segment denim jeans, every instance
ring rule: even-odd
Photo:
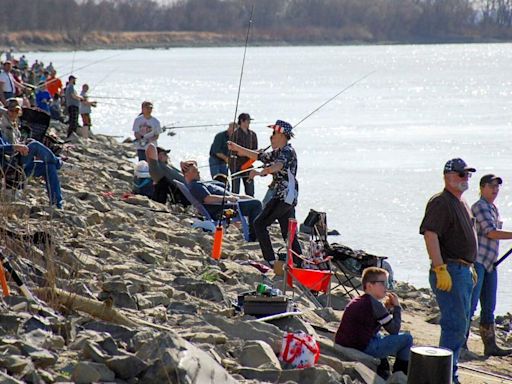
[[[472,295],[470,318],[473,316],[476,310],[479,299],[480,301],[481,310],[480,315],[480,324],[487,325],[494,324],[494,313],[496,305],[496,298],[498,279],[497,270],[494,268],[492,272],[488,272],[481,263],[475,263],[474,267],[478,277],[477,283],[473,290]]]
[[[62,208],[62,196],[60,182],[56,171],[61,168],[61,160],[47,147],[41,143],[35,140],[28,143],[29,153],[21,158],[24,165],[24,171],[27,176],[32,175],[36,177],[43,177],[46,182],[46,187],[50,203],[50,205],[55,205],[59,208]],[[33,160],[36,156],[38,160]]]
[[[261,249],[264,259],[271,264],[275,261],[275,256],[268,230],[268,227],[274,223],[277,219],[279,223],[283,240],[286,241],[288,233],[288,218],[295,218],[295,207],[285,202],[273,197],[265,206],[254,222],[255,233]],[[300,255],[303,254],[296,235],[295,237],[292,246],[293,251]],[[301,264],[300,259],[294,257],[294,262],[299,265]]]
[[[212,179],[218,174],[223,174],[227,176],[228,174],[228,167],[226,163],[221,160],[216,158],[210,157],[209,160],[209,166]]]
[[[468,266],[452,263],[447,263],[447,268],[452,280],[452,287],[449,292],[443,291],[436,288],[436,274],[431,270],[429,276],[430,285],[435,295],[441,314],[440,322],[441,332],[439,346],[449,349],[453,351],[453,378],[457,379],[457,367],[460,351],[466,340],[466,332],[468,328],[471,302],[471,295],[473,287],[472,274]]]
[[[413,337],[407,333],[400,333],[396,335],[388,335],[384,336],[380,333],[372,337],[367,347],[363,352],[380,359],[385,358],[391,355],[396,356],[396,358],[405,361],[409,361],[410,355],[410,349],[413,343]]]
[[[246,176],[247,177],[240,178],[236,178],[236,177],[232,179],[232,192],[237,194],[240,193],[240,188],[241,180],[242,180],[244,185],[245,195],[254,196],[254,181]]]
[[[255,241],[256,237],[254,225],[255,220],[262,211],[262,206],[260,201],[256,199],[248,199],[244,200],[239,200],[240,213],[248,218],[249,234],[250,241]],[[214,220],[218,220],[219,216],[221,212],[221,205],[204,205]]]

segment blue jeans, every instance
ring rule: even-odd
[[[396,358],[405,361],[409,361],[410,353],[410,349],[413,343],[413,337],[407,333],[400,333],[396,335],[388,335],[384,336],[379,333],[373,337],[367,347],[363,352],[380,359],[385,358],[391,355],[396,356]]]
[[[146,153],[144,149],[137,149],[137,153],[138,159],[139,161],[146,160],[147,160],[146,157]]]
[[[232,192],[235,193],[239,194],[240,193],[240,189],[241,179],[243,182],[245,191],[245,195],[252,196],[254,196],[254,182],[253,180],[248,178],[247,176],[249,172],[246,172],[248,173],[242,175],[244,175],[244,177],[238,178],[235,176],[236,177],[232,179]]]
[[[488,272],[481,263],[475,263],[474,267],[478,277],[477,283],[473,290],[472,295],[470,318],[474,315],[477,307],[478,301],[480,299],[481,310],[480,315],[480,324],[485,325],[494,324],[494,313],[496,306],[496,298],[498,279],[497,271],[494,267],[492,272]]]
[[[210,171],[212,179],[218,174],[223,174],[227,176],[228,174],[228,167],[226,163],[221,160],[216,158],[210,157],[209,159],[209,163]]]
[[[430,285],[435,295],[441,314],[440,322],[441,328],[441,333],[439,346],[449,349],[453,351],[453,376],[455,380],[458,377],[457,372],[457,367],[460,351],[466,340],[466,332],[468,328],[470,319],[471,294],[473,289],[472,274],[468,266],[452,263],[447,263],[447,268],[452,280],[452,289],[448,292],[440,290],[436,288],[436,274],[431,270],[429,276]]]
[[[21,158],[24,166],[24,171],[27,176],[32,175],[36,177],[43,177],[46,182],[46,187],[50,203],[50,205],[55,205],[59,208],[62,208],[62,202],[63,202],[60,183],[57,173],[57,170],[61,168],[61,161],[50,149],[39,142],[34,140],[28,144],[29,151],[28,155]],[[36,156],[38,160],[33,160]]]

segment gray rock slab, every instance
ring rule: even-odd
[[[275,383],[288,383],[286,382],[301,384],[339,384],[342,379],[341,375],[330,367],[318,366],[304,369],[278,370],[251,368],[241,368],[236,371],[246,379]]]
[[[124,379],[128,379],[133,378],[137,376],[149,366],[146,363],[136,356],[132,355],[125,355],[123,356],[115,356],[107,360],[106,364],[111,370],[115,372],[116,376]]]
[[[325,354],[341,359],[342,361],[355,362],[360,362],[371,369],[371,370],[376,371],[377,367],[380,363],[380,360],[372,356],[366,354],[358,350],[344,347],[335,343],[331,340],[330,340],[321,337],[317,339],[320,346],[321,354]]]
[[[87,361],[82,361],[77,364],[74,369],[72,373],[71,378],[74,383],[81,384],[88,384],[96,382],[115,381],[115,375],[113,371],[109,369],[106,365]]]
[[[16,379],[4,372],[0,371],[0,383],[3,384],[24,384],[24,382]]]
[[[220,329],[231,338],[236,338],[244,340],[261,340],[270,345],[275,352],[279,352],[281,345],[282,336],[283,332],[275,326],[270,324],[254,322],[247,322],[239,320],[233,320],[210,313],[205,313],[203,316],[204,320],[210,324],[219,328]]]
[[[281,365],[278,358],[271,347],[266,343],[260,340],[256,340],[252,341],[248,341],[243,348],[239,358],[239,361],[242,366],[255,368],[259,368],[263,366],[270,369],[281,369]]]
[[[361,362],[348,362],[344,364],[345,368],[345,373],[349,374],[352,378],[356,377],[364,383],[367,384],[386,384],[385,380],[380,377],[375,371],[369,368]]]
[[[121,340],[125,342],[129,342],[137,332],[136,331],[124,326],[108,323],[100,321],[91,321],[86,323],[82,324],[82,327],[86,329],[91,330],[98,332],[105,332],[111,335],[115,339]]]
[[[173,332],[158,333],[146,343],[141,345],[136,354],[141,359],[150,365],[141,378],[142,382],[150,384],[155,383],[170,382],[188,383],[192,384],[217,383],[235,384],[236,380],[208,354],[177,335]]]

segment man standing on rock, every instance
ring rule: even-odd
[[[229,123],[227,130],[220,132],[215,135],[214,140],[210,148],[209,159],[209,166],[212,179],[216,179],[220,173],[221,174],[227,176],[228,176],[228,170],[229,154],[228,150],[227,145],[228,140],[230,140],[237,127],[234,122]]]
[[[433,196],[428,202],[423,220],[420,226],[420,232],[424,237],[426,247],[431,263],[429,281],[436,298],[441,314],[440,323],[441,327],[440,346],[453,351],[453,384],[459,384],[457,368],[460,351],[465,342],[470,319],[471,292],[474,286],[472,268],[477,252],[477,239],[474,222],[470,209],[462,195],[469,187],[468,181],[475,169],[470,167],[460,158],[453,158],[446,163],[443,170],[445,187],[443,191]]]
[[[75,89],[76,79],[77,79],[74,75],[70,75],[68,84],[65,91],[65,99],[69,117],[68,126],[67,137],[69,137],[72,133],[76,133],[78,126],[79,110],[80,102],[84,99],[80,96],[79,96]]]
[[[148,101],[144,101],[141,106],[142,110],[138,117],[134,121],[132,130],[133,130],[135,138],[135,144],[139,161],[146,160],[146,155],[145,150],[151,142],[157,145],[158,136],[162,133],[162,129],[159,120],[152,116],[153,106],[152,102]]]
[[[252,150],[258,150],[258,142],[256,133],[250,129],[250,122],[252,119],[248,113],[241,113],[238,118],[238,125],[239,127],[235,132],[233,136],[233,141],[242,147]],[[239,193],[241,180],[243,180],[245,195],[254,196],[254,183],[253,179],[249,177],[249,173],[246,173],[232,180],[232,191],[235,193]],[[238,155],[231,158],[230,161],[230,168],[231,174],[233,174],[240,171],[243,164],[247,162],[250,158]]]
[[[496,305],[497,283],[497,271],[494,264],[497,260],[499,251],[499,239],[512,239],[512,231],[503,231],[498,209],[493,203],[498,195],[502,179],[492,174],[487,174],[480,179],[480,199],[472,205],[472,212],[476,220],[476,226],[478,238],[478,253],[474,264],[478,279],[472,293],[471,312],[471,318],[476,310],[479,298],[481,307],[480,320],[480,333],[484,346],[484,355],[489,356],[505,356],[511,354],[512,350],[501,349],[496,343],[494,317],[494,312]]]

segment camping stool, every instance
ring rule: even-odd
[[[437,384],[441,383],[448,384],[452,384],[452,365],[453,355],[452,351],[444,348],[432,347],[412,347],[411,350],[408,372],[408,379],[407,384]]]

